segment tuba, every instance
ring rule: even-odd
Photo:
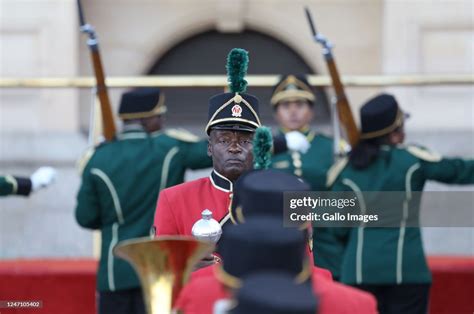
[[[123,241],[116,246],[113,251],[115,255],[126,260],[132,265],[139,277],[143,290],[145,305],[148,314],[171,314],[172,306],[184,284],[187,280],[195,264],[204,256],[212,252],[214,248],[212,244],[200,241],[188,236],[161,236],[151,239],[147,237]]]

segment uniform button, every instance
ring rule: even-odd
[[[296,169],[294,172],[294,174],[298,176],[302,176],[302,170],[300,169]]]
[[[301,160],[294,160],[293,165],[297,168],[301,168],[302,164]]]
[[[298,161],[301,157],[299,153],[300,152],[293,152],[291,156],[292,156],[293,159],[298,159]]]

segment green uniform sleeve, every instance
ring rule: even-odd
[[[87,165],[83,172],[82,177],[82,181],[77,197],[77,203],[76,207],[75,212],[76,219],[79,225],[86,228],[93,229],[98,229],[101,227],[100,210],[100,205],[96,188],[90,165]]]
[[[32,186],[31,181],[29,178],[14,177],[9,175],[5,176],[0,176],[0,196],[14,195],[20,195],[27,196],[30,194]]]
[[[474,159],[449,158],[445,158],[422,147],[412,145],[405,148],[410,154],[418,158],[420,165],[420,169],[423,173],[425,180],[433,180],[450,184],[474,184]]]
[[[14,178],[10,176],[0,176],[0,196],[4,196],[8,195],[13,194],[14,188],[14,182],[12,182],[10,178]]]
[[[444,183],[455,184],[474,184],[474,160],[466,160],[458,158],[444,158],[439,161],[432,162],[423,160],[421,163],[421,167],[424,174],[427,179],[439,181]]]
[[[184,160],[186,168],[195,169],[200,169],[212,167],[212,159],[207,155],[207,151],[208,141],[206,140],[201,140],[197,142],[187,142],[183,143]]]

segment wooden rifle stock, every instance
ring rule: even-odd
[[[105,83],[105,76],[101,59],[98,43],[94,29],[91,25],[85,23],[85,20],[80,0],[77,0],[80,24],[80,28],[82,32],[87,33],[89,37],[87,43],[89,47],[96,80],[97,93],[100,103],[104,136],[107,141],[113,140],[116,133],[116,129],[111,104],[109,99],[107,87]]]
[[[349,144],[353,147],[356,145],[359,140],[359,132],[352,113],[347,97],[346,97],[343,84],[341,82],[339,74],[334,58],[325,58],[330,75],[332,80],[332,84],[335,92],[336,98],[336,104],[338,109],[339,119],[341,123],[345,129]]]
[[[102,116],[103,131],[105,139],[108,141],[112,140],[115,136],[116,130],[114,119],[108,93],[107,87],[105,83],[105,77],[101,60],[100,54],[98,49],[93,49],[95,50],[91,50],[91,56],[93,64],[96,79],[97,89],[97,94],[98,98],[99,98]]]
[[[349,144],[353,147],[356,145],[359,139],[359,132],[356,124],[347,98],[340,77],[332,52],[332,44],[323,36],[317,32],[310,13],[309,9],[305,7],[305,10],[308,21],[314,40],[323,46],[323,52],[331,79],[332,79],[332,83],[336,97],[336,104],[339,116],[339,120],[344,128],[345,129]]]

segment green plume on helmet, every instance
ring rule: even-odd
[[[273,140],[270,128],[262,126],[257,128],[254,135],[253,142],[254,169],[268,169],[270,165],[271,161],[271,152],[272,148]]]
[[[241,93],[246,92],[247,82],[244,78],[247,72],[248,64],[249,62],[248,53],[246,50],[239,48],[233,48],[229,53],[227,57],[227,62],[226,66],[229,85],[229,88],[232,93]]]

